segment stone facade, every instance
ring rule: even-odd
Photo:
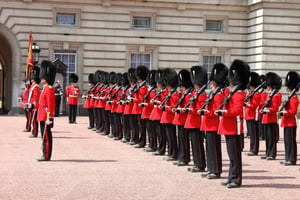
[[[88,74],[94,72],[98,69],[109,71],[124,72],[129,68],[132,62],[130,54],[147,54],[151,55],[150,65],[152,69],[171,67],[176,69],[189,68],[193,65],[204,64],[204,56],[221,57],[221,61],[229,66],[232,60],[238,58],[249,62],[251,69],[261,73],[273,71],[284,77],[289,70],[300,70],[300,0],[294,0],[87,0],[83,1],[79,0],[0,0],[0,39],[1,45],[0,60],[7,68],[7,81],[11,84],[6,84],[11,92],[6,91],[6,95],[12,96],[7,104],[11,109],[19,106],[16,101],[22,87],[22,79],[26,64],[28,44],[28,34],[31,29],[33,37],[42,50],[40,60],[47,59],[54,60],[55,51],[71,51],[76,53],[76,72],[79,76],[79,86],[84,89],[88,88],[87,80]],[[75,15],[75,23],[70,26],[57,25],[56,17],[59,13]],[[144,29],[133,28],[133,21],[135,16],[150,19],[150,28]],[[221,31],[206,31],[209,21],[222,23]],[[10,50],[10,59],[8,59],[3,48]]]

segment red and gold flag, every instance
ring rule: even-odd
[[[29,39],[28,54],[26,69],[26,80],[30,80],[30,76],[33,70],[33,60],[32,45],[32,33],[30,30],[29,35]]]

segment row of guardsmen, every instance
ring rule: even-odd
[[[147,152],[153,152],[153,155],[164,155],[168,151],[165,160],[174,161],[174,165],[185,166],[190,163],[190,143],[192,148],[193,167],[187,169],[191,172],[203,172],[201,176],[210,179],[220,179],[222,168],[221,135],[225,135],[227,151],[230,161],[228,179],[220,184],[230,188],[240,187],[242,183],[242,158],[241,154],[243,147],[244,121],[246,119],[247,131],[250,136],[250,151],[245,154],[252,156],[257,155],[259,151],[259,137],[265,138],[266,152],[262,159],[275,160],[277,151],[276,147],[279,139],[278,116],[282,116],[281,125],[284,129],[285,159],[281,164],[286,165],[295,165],[297,158],[296,131],[296,121],[295,117],[299,101],[296,93],[299,87],[300,78],[297,72],[293,71],[288,72],[285,83],[289,96],[287,102],[282,104],[280,89],[282,85],[282,79],[275,73],[269,72],[265,75],[259,75],[255,72],[251,72],[248,64],[241,60],[234,60],[229,68],[222,63],[218,63],[213,66],[209,79],[206,69],[200,66],[192,66],[190,71],[184,69],[177,73],[174,69],[150,70],[144,66],[139,66],[135,69],[131,68],[125,73],[97,71],[93,74],[89,74],[89,81],[90,89],[82,97],[86,99],[84,107],[88,109],[89,115],[89,128],[99,133],[127,143],[137,148],[143,148]],[[244,92],[248,87],[248,93]],[[208,86],[210,90],[206,93]]]

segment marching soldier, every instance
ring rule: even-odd
[[[94,109],[94,103],[93,98],[94,94],[94,85],[95,87],[94,78],[94,74],[89,74],[88,78],[89,84],[89,88],[90,88],[86,95],[83,95],[83,98],[87,99],[85,100],[84,109],[85,107],[88,111],[89,119],[89,125],[88,129],[93,129],[95,125],[95,121],[94,114],[95,116]]]
[[[298,108],[299,102],[296,92],[299,90],[300,82],[300,77],[298,73],[294,71],[290,71],[286,76],[285,86],[287,87],[287,91],[289,94],[287,102],[283,104],[279,111],[279,113],[282,117],[281,123],[281,127],[284,127],[284,132],[285,160],[280,162],[282,164],[286,166],[291,165],[296,165],[297,157],[297,148],[296,135],[297,129],[296,116]]]
[[[38,136],[38,128],[37,113],[39,106],[40,90],[39,86],[40,80],[39,75],[40,71],[39,67],[37,67],[35,66],[33,71],[31,75],[31,85],[28,98],[28,102],[27,106],[31,114],[31,118],[30,120],[32,124],[32,134],[28,137],[33,138]]]
[[[219,179],[222,172],[222,161],[221,140],[221,136],[217,133],[219,125],[219,117],[215,113],[216,109],[220,106],[225,96],[222,90],[226,85],[228,70],[227,66],[221,63],[218,63],[213,66],[210,77],[210,87],[211,91],[208,96],[200,110],[197,111],[203,116],[203,120],[201,126],[201,130],[206,132],[206,144],[207,166],[207,173],[202,174],[202,177],[205,177],[209,179]]]
[[[250,73],[250,69],[247,63],[241,60],[234,60],[230,67],[229,73],[230,91],[229,95],[227,95],[220,106],[216,111],[217,115],[222,116],[221,119],[218,131],[218,134],[225,135],[227,150],[230,163],[229,166],[229,172],[228,177],[226,181],[220,184],[228,187],[226,188],[233,188],[240,187],[242,183],[242,168],[241,145],[241,133],[243,133],[243,125],[241,121],[241,117],[243,114],[243,107],[246,97],[246,93],[242,90],[245,90],[249,81]]]
[[[24,109],[26,120],[26,125],[24,130],[22,131],[25,132],[30,132],[31,130],[31,124],[30,120],[31,118],[29,110],[26,105],[27,105],[29,92],[30,88],[31,84],[30,86],[30,81],[26,81],[25,79],[25,88],[22,98],[22,103],[21,107]]]
[[[67,102],[69,106],[69,123],[74,123],[76,124],[77,107],[78,103],[78,98],[80,95],[80,89],[76,84],[78,81],[78,77],[75,73],[71,73],[69,77],[69,82],[70,80],[71,85],[67,87],[66,92]]]
[[[100,134],[103,135],[108,135],[110,130],[108,126],[107,128],[107,123],[105,123],[106,119],[109,119],[108,113],[105,110],[105,108],[106,100],[103,101],[101,98],[109,91],[108,76],[109,76],[108,72],[104,72],[100,73],[100,77],[101,87],[99,87],[95,93],[95,107],[99,108],[100,110],[100,122],[99,120]],[[98,104],[97,102],[98,100]]]
[[[116,73],[114,72],[110,72],[108,77],[109,87],[107,92],[105,92],[104,96],[100,97],[100,100],[105,103],[105,111],[107,114],[108,118],[107,119],[106,117],[104,122],[106,127],[108,127],[107,134],[108,132],[108,137],[109,137],[113,138],[116,132],[116,128],[117,127],[113,126],[113,121],[112,106],[108,101],[115,89],[116,85],[115,86],[115,81]]]
[[[264,156],[261,156],[261,159],[272,160],[276,159],[277,151],[277,143],[279,139],[279,128],[277,120],[277,113],[281,104],[282,99],[282,95],[279,91],[282,85],[282,81],[279,75],[273,72],[268,72],[266,75],[266,83],[268,94],[267,99],[261,109],[261,111],[263,114],[262,123],[264,127],[265,139],[266,148],[266,152]]]
[[[262,87],[259,91],[260,95],[260,101],[259,108],[258,110],[260,111],[264,103],[267,99],[267,93],[265,91],[266,87],[265,80],[265,75],[260,75],[260,82],[263,83],[264,83]],[[261,140],[265,140],[265,136],[264,129],[262,122],[262,118],[263,114],[262,112],[259,112],[258,116],[259,122],[259,139]]]
[[[53,126],[53,120],[55,109],[55,94],[54,90],[52,86],[54,82],[56,73],[55,68],[52,62],[47,60],[43,60],[41,64],[41,70],[40,77],[43,88],[42,92],[40,96],[39,106],[37,119],[40,123],[41,132],[42,138],[42,153],[43,153],[41,157],[36,160],[40,161],[50,161],[52,153],[52,134],[51,129]]]
[[[55,117],[58,117],[60,112],[60,109],[61,97],[63,94],[63,90],[61,86],[60,85],[59,80],[57,80],[54,85],[55,95],[55,101],[56,105],[55,110]]]

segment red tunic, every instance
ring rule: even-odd
[[[31,86],[29,92],[28,98],[31,98],[27,100],[29,101],[29,103],[34,105],[34,109],[38,109],[39,107],[39,101],[40,93],[40,89],[38,84],[35,84]]]
[[[30,86],[28,89],[26,87],[22,97],[22,102],[21,107],[24,108],[26,107],[26,103],[28,102],[28,96],[29,90]]]
[[[122,90],[121,89],[115,94],[114,98],[111,98],[112,104],[111,102],[112,107],[111,111],[112,113],[116,113],[118,108],[117,99],[118,101],[120,94],[121,96]],[[114,94],[117,90],[117,88],[115,92],[112,93]]]
[[[92,86],[87,93],[86,98],[85,105],[84,103],[84,108],[90,109],[88,108],[93,108],[94,100],[93,96],[94,94],[94,90],[93,86]]]
[[[112,104],[107,101],[107,99],[110,99],[111,95],[117,90],[114,88],[112,90],[112,87],[115,87],[112,85],[111,86],[109,89],[109,90],[106,94],[103,100],[102,101],[106,100],[104,101],[106,101],[105,108],[105,110],[108,111],[112,109]]]
[[[133,104],[130,100],[129,102],[128,102],[125,104],[124,115],[127,115],[132,114]],[[133,90],[134,86],[133,84],[129,89],[127,94]],[[129,99],[125,98],[125,102],[126,101]]]
[[[201,126],[201,130],[204,131],[218,131],[219,123],[219,116],[214,113],[218,108],[221,104],[225,96],[224,92],[220,92],[216,94],[213,99],[208,105],[205,109],[209,111],[210,112],[205,112]]]
[[[116,105],[118,105],[117,108],[117,113],[124,113],[125,108],[125,104],[122,103],[122,105],[120,102],[125,100],[125,98],[129,91],[127,89],[124,94],[122,100],[121,98],[121,94],[118,98],[119,103]],[[121,93],[123,93],[125,88],[123,88]]]
[[[156,91],[154,90],[152,90],[145,101],[143,102],[146,103],[147,103],[147,105],[143,107],[141,118],[142,119],[149,119],[152,111],[154,107],[153,103],[150,102],[150,101],[155,95]]]
[[[74,86],[70,85],[72,86],[68,86],[66,91],[67,103],[71,105],[77,105],[78,103],[78,98],[80,95],[80,88],[78,86]]]
[[[254,93],[254,94],[250,100],[248,102],[249,105],[246,106],[244,110],[245,114],[245,120],[258,120],[259,110],[258,111],[261,100],[261,97],[260,99],[261,94],[257,92],[258,93]]]
[[[243,91],[239,90],[240,91],[235,92],[232,97],[229,101],[222,109],[227,110],[227,112],[223,114],[219,125],[218,134],[225,135],[239,135],[243,133],[243,126],[242,122],[241,117],[243,114],[243,106],[245,101],[246,95],[247,94]]]
[[[189,111],[186,122],[185,123],[184,128],[190,129],[199,128],[200,130],[201,124],[201,114],[200,116],[197,112],[202,106],[207,97],[206,93],[204,92],[198,96],[197,100],[195,100],[189,107],[189,108],[193,109]],[[192,96],[196,94],[197,92],[197,90],[195,88],[192,93]]]
[[[133,96],[133,98],[135,98],[132,111],[132,114],[142,114],[142,110],[144,109],[140,106],[139,105],[143,99],[143,98],[147,93],[148,90],[146,85],[142,86],[144,87],[139,88],[139,89]]]
[[[150,115],[150,118],[149,119],[154,121],[155,120],[161,120],[163,111],[157,106],[159,105],[155,105],[151,102],[149,103],[153,105],[153,109]],[[167,90],[164,90],[155,100],[159,101],[161,102],[168,93]],[[155,96],[157,91],[157,89],[155,92]]]
[[[297,113],[299,102],[297,95],[294,95],[289,101],[289,102],[285,108],[284,110],[288,112],[284,114],[281,121],[281,127],[293,127],[297,125],[296,121],[296,117],[295,117]]]
[[[281,106],[282,99],[281,101],[282,96],[280,92],[277,92],[272,98],[268,105],[266,107],[270,109],[270,112],[264,114],[263,113],[262,124],[277,123],[277,114],[280,104]],[[269,98],[269,93],[268,96]]]
[[[175,115],[175,114],[172,110],[178,101],[179,100],[179,96],[177,91],[175,91],[171,96],[165,103],[164,106],[166,106],[166,110],[165,111],[164,110],[162,114],[161,121],[159,121],[163,124],[165,124],[172,123],[174,119]]]
[[[55,92],[52,86],[46,85],[45,85],[40,96],[38,113],[37,120],[40,121],[46,121],[47,119],[47,117],[52,118],[53,118],[55,110]],[[47,115],[48,113],[48,117]]]
[[[183,126],[185,124],[188,114],[186,112],[182,111],[179,112],[181,113],[177,113],[176,111],[174,119],[172,123],[175,125],[179,125]],[[180,105],[179,104],[177,108],[182,108],[187,104],[189,100],[192,95],[191,94],[187,94],[184,98],[184,99]],[[182,91],[180,97],[180,98],[184,95],[184,91]]]

